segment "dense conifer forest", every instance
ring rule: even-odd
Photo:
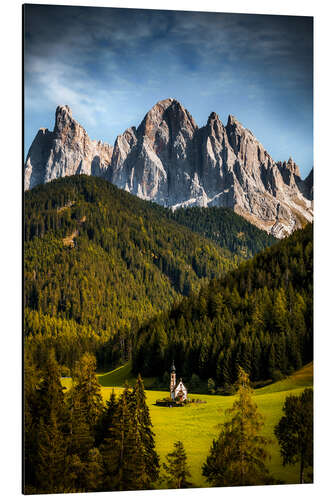
[[[33,189],[25,194],[25,222],[24,229],[25,249],[25,333],[28,347],[34,352],[35,362],[41,367],[51,346],[55,348],[57,359],[62,366],[70,367],[85,351],[97,353],[99,365],[113,364],[131,355],[134,334],[142,322],[169,308],[182,297],[195,293],[211,279],[220,277],[236,267],[243,259],[273,241],[268,236],[235,214],[214,209],[211,216],[205,216],[203,211],[181,211],[179,216],[158,205],[143,201],[117,188],[107,181],[95,177],[75,176],[60,179]],[[194,214],[191,229],[186,227]]]
[[[168,369],[172,360],[182,368],[182,374],[188,378],[196,375],[203,379],[212,378],[217,386],[227,392],[237,377],[238,366],[242,366],[254,381],[271,379],[276,380],[284,374],[290,373],[313,359],[313,307],[312,303],[313,287],[313,227],[309,224],[305,229],[296,231],[289,237],[245,262],[226,276],[212,281],[201,288],[199,294],[193,294],[176,305],[170,311],[157,316],[139,330],[133,350],[133,361],[134,371],[139,370],[146,376],[157,375],[162,376]]]
[[[232,209],[216,207],[203,208],[199,207],[181,208],[170,213],[171,218],[181,224],[215,242],[223,248],[227,248],[234,254],[249,258],[253,256],[260,251],[270,246],[278,241],[277,239],[256,227],[248,222],[242,217],[237,215]]]
[[[155,447],[154,433],[142,381],[139,376],[133,389],[126,388],[117,399],[113,392],[105,406],[102,398],[101,389],[96,376],[96,361],[93,355],[85,353],[75,364],[73,372],[73,384],[70,390],[64,393],[60,378],[60,368],[56,361],[53,349],[48,352],[47,362],[43,371],[38,369],[27,352],[25,362],[24,421],[24,494],[84,492],[147,489],[152,487],[159,475],[159,459]]]

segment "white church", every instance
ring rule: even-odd
[[[176,378],[176,369],[173,361],[171,368],[170,375],[170,397],[174,400],[178,397],[180,401],[185,401],[187,398],[188,391],[187,390],[181,379],[179,381],[177,385]]]

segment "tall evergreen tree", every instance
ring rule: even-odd
[[[146,401],[146,395],[144,389],[144,383],[139,373],[139,375],[136,384],[133,390],[133,396],[137,418],[139,436],[143,449],[143,455],[146,475],[147,477],[147,487],[149,487],[153,482],[157,480],[159,473],[159,458],[155,446],[155,442],[153,428],[148,407]]]
[[[31,356],[26,350],[25,354],[24,367],[24,421],[24,439],[23,443],[24,449],[24,466],[23,471],[24,481],[24,491],[28,487],[36,483],[36,474],[35,461],[37,453],[37,433],[39,421],[38,416],[38,409],[39,405],[37,393],[37,389],[40,381],[40,374],[32,360]]]
[[[218,439],[214,439],[210,452],[202,468],[202,472],[211,486],[238,486],[268,484],[272,484],[273,480],[268,473],[266,462],[269,457],[266,447],[270,441],[260,434],[264,424],[263,419],[251,397],[251,390],[248,376],[240,367],[238,381],[238,398],[226,413],[232,417],[222,425]]]
[[[56,417],[56,413],[53,409],[46,423],[41,417],[38,432],[38,441],[36,467],[36,471],[38,492],[43,493],[52,493],[63,492],[65,488],[66,466],[65,468],[66,458],[66,451],[65,440],[63,434],[59,428]]]
[[[103,461],[102,457],[98,448],[93,448],[89,450],[88,459],[86,463],[84,471],[85,485],[85,491],[91,492],[96,491],[101,491],[103,483],[104,470],[103,465]]]
[[[63,492],[70,493],[79,493],[85,491],[85,465],[80,456],[76,454],[67,454],[66,458],[64,480],[65,484]]]
[[[29,454],[26,461],[26,470],[25,483],[36,487],[38,492],[61,492],[65,486],[63,475],[65,468],[65,455],[67,451],[67,443],[66,436],[68,432],[69,417],[60,380],[60,369],[55,357],[55,353],[52,348],[47,357],[45,368],[40,372],[34,372],[35,368],[27,361],[26,381],[27,391],[25,395],[27,404],[25,418],[26,434],[25,439],[28,446],[24,453]]]
[[[38,406],[37,412],[38,418],[43,418],[45,424],[47,424],[51,417],[51,413],[53,412],[60,429],[64,430],[66,425],[68,422],[68,413],[64,398],[64,391],[60,379],[61,375],[59,366],[56,360],[54,349],[50,350],[44,369],[41,374],[41,381],[37,390]]]
[[[281,455],[283,459],[283,465],[299,463],[300,471],[299,479],[300,483],[304,483],[304,468],[313,466],[313,389],[306,388],[300,396],[291,395],[286,398],[283,408],[284,414],[277,425],[274,430],[276,436],[279,442]]]
[[[136,428],[129,410],[126,396],[122,393],[118,403],[113,424],[109,430],[109,436],[105,438],[100,448],[105,470],[104,489],[110,491],[116,490],[121,491],[128,490],[143,489],[144,485],[142,480],[143,470],[143,449],[137,435]]]
[[[96,424],[103,410],[103,402],[101,392],[101,388],[96,375],[96,357],[86,352],[76,364],[73,376],[73,388],[74,398],[78,401],[81,408],[85,413],[86,422],[87,422],[91,430],[94,430]]]
[[[106,403],[106,406],[104,407],[96,426],[95,437],[95,443],[98,448],[105,438],[109,436],[109,429],[113,426],[117,408],[117,401],[116,396],[114,390],[112,390],[110,397]]]
[[[69,444],[68,446],[70,454],[77,455],[79,456],[81,460],[85,461],[88,455],[89,451],[94,445],[94,434],[87,421],[85,409],[83,408],[82,403],[75,391],[71,393],[70,392],[68,400],[70,417],[69,422],[69,431],[68,436]]]
[[[193,484],[189,480],[191,474],[187,464],[187,456],[183,444],[180,440],[174,443],[174,450],[166,455],[166,463],[163,463],[163,468],[165,472],[162,477],[166,480],[169,488],[174,488],[176,489],[193,487]]]

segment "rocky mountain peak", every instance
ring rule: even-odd
[[[89,137],[84,128],[73,118],[71,108],[67,105],[61,105],[56,108],[54,130],[51,132],[46,129],[40,129],[28,152],[25,167],[25,189],[29,189],[38,184],[48,182],[56,178],[75,174],[104,175],[111,160],[113,147],[100,141],[92,141]]]
[[[57,138],[64,142],[72,142],[75,138],[80,141],[83,137],[87,138],[87,134],[83,127],[73,118],[71,108],[67,105],[63,105],[57,107],[55,115],[55,123],[53,132]]]
[[[298,166],[290,156],[286,164],[286,168],[288,168],[292,174],[297,175],[298,177],[302,177],[300,175],[300,171]]]
[[[56,118],[59,114],[60,115],[64,116],[67,115],[71,117],[72,117],[72,112],[71,108],[67,105],[58,105],[56,109]]]
[[[238,121],[234,115],[229,114],[228,117],[227,125],[228,127],[236,125],[241,125],[239,121]]]
[[[306,189],[306,195],[308,199],[313,200],[313,181],[314,183],[313,176],[313,167],[310,172],[306,178],[304,182]]]
[[[170,137],[170,133],[174,137],[182,130],[191,135],[197,127],[192,117],[189,113],[177,100],[169,98],[156,103],[146,115],[138,128],[138,136],[147,136],[152,143],[161,136],[168,142]]]
[[[55,124],[54,131],[59,130],[60,130],[65,126],[70,123],[76,122],[73,118],[71,108],[67,105],[61,105],[56,108],[55,117]]]
[[[219,117],[217,113],[215,112],[211,112],[208,118],[207,124],[208,124],[213,121],[219,120]]]
[[[241,122],[234,116],[229,114],[226,129],[228,132],[228,134],[243,135],[243,136],[248,135],[254,137],[253,133],[249,129],[245,128]]]
[[[291,157],[286,161],[282,162],[280,161],[276,163],[277,166],[282,177],[284,182],[289,186],[296,183],[303,192],[304,190],[304,184],[301,180],[300,171],[298,166]]]
[[[309,175],[304,182],[300,177],[299,168],[291,157],[287,162],[275,162],[250,130],[246,129],[233,115],[229,115],[227,125],[223,125],[217,113],[213,112],[209,115],[206,126],[199,128],[186,108],[177,99],[169,98],[157,102],[148,112],[138,127],[130,127],[117,137],[114,146],[91,140],[82,126],[73,118],[71,110],[67,105],[57,107],[53,132],[41,128],[32,144],[25,165],[25,189],[58,177],[83,173],[90,175],[104,176],[119,187],[137,196],[174,208],[192,206],[218,206],[229,207],[259,227],[278,237],[283,237],[313,218],[313,176]]]
[[[222,144],[224,138],[226,138],[226,133],[225,128],[222,123],[217,113],[216,112],[212,112],[209,116],[206,127],[207,133],[210,138],[213,139],[213,138],[218,142]]]

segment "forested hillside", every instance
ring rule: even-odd
[[[238,365],[242,366],[254,381],[276,379],[312,360],[313,318],[312,312],[313,276],[313,226],[309,225],[303,230],[297,231],[291,236],[243,263],[238,268],[222,278],[213,280],[198,293],[184,299],[168,313],[162,313],[139,330],[133,354],[134,371],[147,375],[164,375],[174,358],[176,366],[181,367],[181,375],[188,379],[195,374],[204,379],[211,377],[219,387],[227,387],[236,380]]]
[[[51,345],[56,348],[59,363],[69,366],[86,350],[96,352],[106,339],[114,336],[118,332],[133,332],[142,322],[167,309],[184,295],[199,291],[201,285],[213,278],[219,277],[236,267],[243,258],[233,254],[227,247],[223,248],[172,220],[169,210],[138,198],[118,189],[107,181],[95,177],[76,176],[65,178],[37,187],[25,194],[25,285],[24,294],[26,311],[25,333],[41,363]],[[114,361],[121,350],[124,357],[132,347],[124,341],[121,333],[117,347],[112,347]],[[108,357],[109,344],[102,355],[103,360]]]
[[[172,219],[194,231],[214,241],[222,247],[228,249],[234,254],[247,258],[251,257],[262,250],[279,241],[271,235],[261,230],[238,215],[232,209],[217,207],[202,208],[197,206],[192,208],[181,208],[169,213]]]

